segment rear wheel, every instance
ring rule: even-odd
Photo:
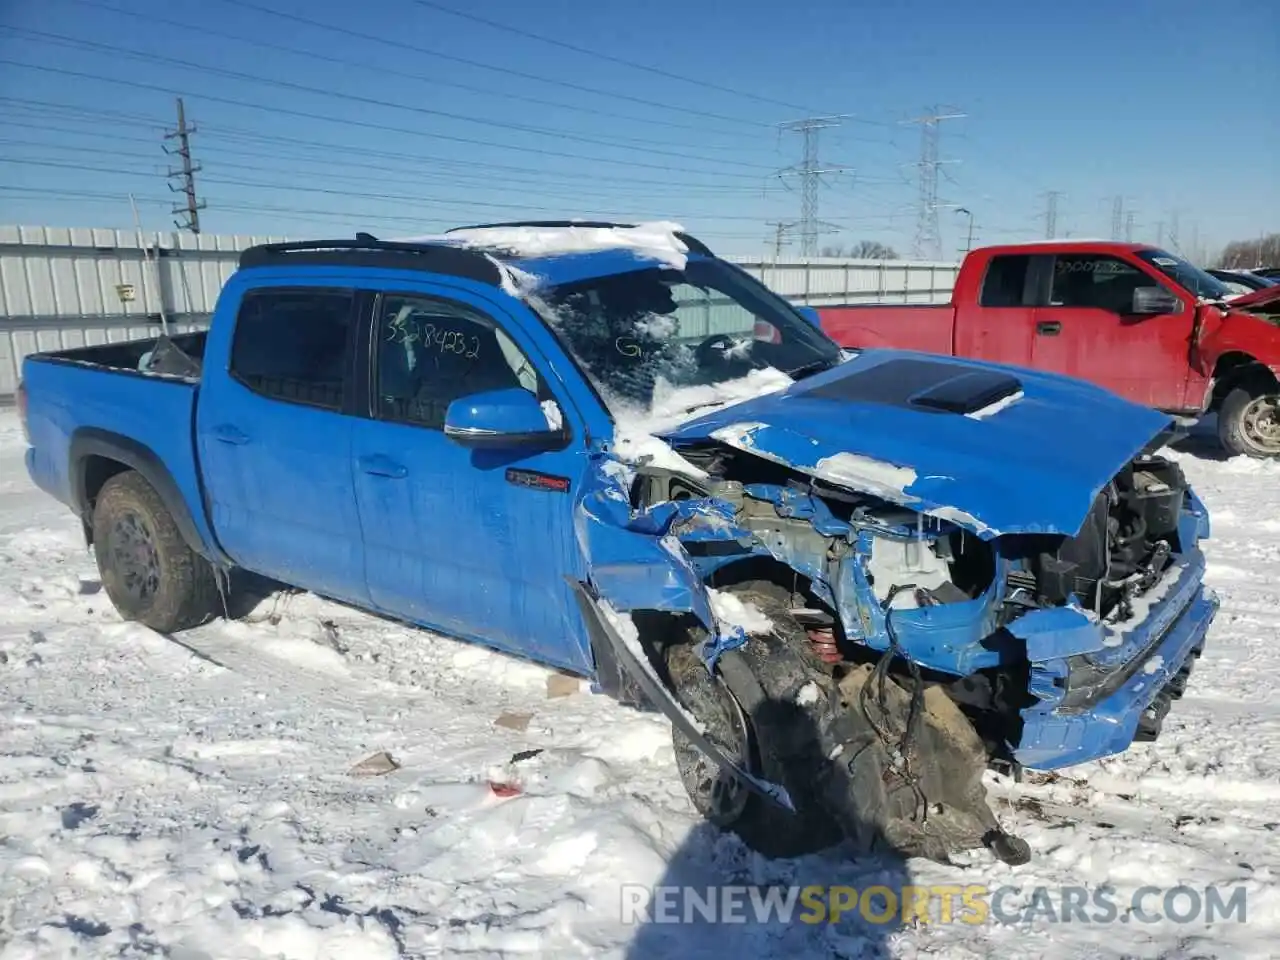
[[[139,622],[159,632],[168,633],[195,626],[213,617],[219,596],[212,566],[188,547],[158,493],[137,471],[126,471],[108,479],[97,496],[93,516],[94,554],[105,591],[123,619]]]
[[[1280,458],[1280,394],[1273,385],[1261,389],[1235,388],[1226,396],[1218,413],[1218,433],[1221,444],[1231,455],[1244,455],[1256,458]]]

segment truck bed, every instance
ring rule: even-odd
[[[206,330],[193,333],[87,346],[36,354],[33,358],[39,361],[64,362],[118,372],[127,372],[166,377],[176,377],[198,383],[207,335]]]
[[[955,311],[952,303],[938,304],[872,304],[823,307],[818,309],[822,329],[844,348],[864,348],[891,347],[945,355],[953,355]]]
[[[202,503],[192,430],[199,379],[199,359],[203,354],[205,334],[201,332],[172,338],[167,345],[164,337],[29,355],[24,361],[22,387],[25,393],[30,444],[27,451],[27,468],[37,485],[78,512],[85,510],[84,489],[93,458],[109,448],[117,458],[136,466],[143,462],[162,465],[188,504]],[[160,358],[151,371],[138,369],[147,353]]]

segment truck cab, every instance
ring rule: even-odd
[[[949,343],[951,354],[1037,369],[1087,380],[1143,405],[1193,418],[1212,411],[1219,413],[1219,435],[1231,452],[1280,457],[1280,289],[1231,303],[1232,291],[1220,281],[1175,254],[1144,244],[1097,241],[1061,240],[980,248],[965,256],[950,304],[943,308],[878,306],[824,309],[823,326],[845,346],[911,346]]]

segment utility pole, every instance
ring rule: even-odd
[[[939,158],[939,126],[942,121],[966,117],[963,113],[942,114],[937,106],[928,114],[903,123],[921,125],[921,156],[917,164],[919,179],[919,190],[916,233],[913,248],[915,256],[920,259],[941,260],[941,239],[938,215],[938,169],[943,162]]]
[[[786,243],[790,243],[787,234],[797,225],[793,222],[775,221],[770,221],[765,225],[774,228],[773,237],[773,258],[775,262],[780,258],[782,248]]]
[[[956,208],[956,213],[967,215],[968,219],[968,226],[966,243],[964,249],[960,251],[962,256],[967,255],[971,250],[973,245],[974,223],[973,213],[968,208],[962,207]]]
[[[1111,239],[1116,241],[1121,240],[1124,216],[1124,205],[1122,196],[1117,195],[1113,199],[1111,221]]]
[[[818,220],[819,189],[823,175],[843,172],[845,168],[837,166],[823,166],[819,160],[819,134],[821,130],[839,126],[846,116],[830,116],[825,117],[811,117],[779,124],[780,129],[800,133],[803,139],[803,157],[801,163],[785,168],[777,173],[778,177],[799,176],[801,183],[801,214],[799,222],[802,257],[813,257],[817,255],[817,237],[823,229],[836,229],[833,225]]]
[[[1046,193],[1045,228],[1045,239],[1056,239],[1057,233],[1058,203],[1059,198],[1063,196],[1063,191],[1051,190]]]
[[[170,190],[185,195],[185,203],[173,208],[172,213],[185,219],[175,221],[176,227],[200,234],[199,211],[207,206],[197,198],[194,174],[202,169],[199,165],[192,162],[189,136],[197,130],[186,123],[183,99],[179,97],[177,101],[177,129],[165,133],[165,140],[176,139],[178,143],[177,149],[172,151],[165,147],[165,152],[180,157],[182,162],[181,170],[168,172],[168,180],[180,179],[181,186],[176,187],[170,182]]]

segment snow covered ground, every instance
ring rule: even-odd
[[[1006,786],[1000,816],[1035,849],[1032,863],[1012,869],[981,854],[965,870],[923,862],[853,865],[837,854],[767,864],[698,822],[678,783],[666,723],[584,692],[548,697],[548,671],[301,595],[269,596],[246,621],[216,623],[180,637],[189,648],[118,620],[101,589],[69,511],[32,488],[21,465],[22,442],[13,411],[0,411],[0,957],[224,958],[571,957],[1263,957],[1280,952],[1280,678],[1280,465],[1218,460],[1210,448],[1178,455],[1214,514],[1209,573],[1225,604],[1185,698],[1174,706],[1161,740],[1046,782]],[[837,924],[648,925],[622,922],[622,884],[798,883],[867,885],[876,882],[1038,887],[1115,885],[1123,898],[1141,885],[1246,887],[1247,922],[1053,923],[1043,916],[1026,923],[873,925],[853,915]],[[350,767],[383,750],[400,766],[382,776],[353,776]]]

